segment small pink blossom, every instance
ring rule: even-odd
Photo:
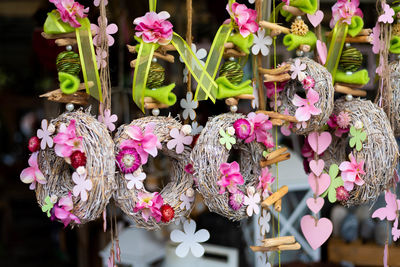
[[[115,123],[118,119],[117,115],[113,114],[114,115],[111,115],[111,111],[109,109],[105,109],[103,115],[99,115],[98,117],[98,121],[105,124],[106,126],[111,132],[115,130],[115,128],[114,121]]]
[[[264,146],[268,149],[273,148],[275,146],[275,142],[273,136],[271,132],[266,132],[266,137],[263,141]]]
[[[336,188],[336,197],[338,201],[346,201],[349,197],[349,192],[343,187],[345,186],[340,186]]]
[[[116,159],[116,161],[122,173],[132,173],[137,170],[140,166],[142,161],[140,156],[135,148],[131,147],[125,147],[117,154]]]
[[[89,12],[89,8],[84,9],[84,6],[73,0],[48,0],[55,5],[57,9],[60,14],[62,21],[66,23],[69,23],[72,27],[77,28],[81,27],[81,25],[78,21],[77,18],[84,18],[88,16],[85,13]]]
[[[310,76],[308,76],[302,81],[303,87],[306,90],[314,88],[315,84],[315,80]]]
[[[81,136],[77,137],[76,135],[76,131],[75,120],[71,120],[69,125],[67,128],[64,123],[61,125],[58,133],[54,138],[53,140],[56,145],[55,146],[55,152],[58,156],[67,158],[71,156],[71,154],[75,151],[79,151],[84,152],[83,150],[83,146],[82,142],[83,138]]]
[[[247,138],[252,134],[254,130],[253,125],[247,120],[242,118],[237,120],[236,120],[233,125],[233,127],[235,130],[235,134],[238,138],[242,139],[246,139]]]
[[[349,132],[349,126],[348,126],[344,128],[340,127],[338,121],[338,116],[337,116],[334,114],[332,114],[327,122],[328,126],[334,130],[335,130],[334,134],[336,135],[334,136],[340,137],[345,133]],[[342,114],[341,122],[340,122],[343,127],[346,122],[346,118],[345,115]]]
[[[244,184],[244,180],[240,172],[240,168],[238,163],[235,161],[231,163],[222,163],[220,166],[221,178],[217,182],[217,183],[220,187],[220,188],[219,194],[223,194],[227,188],[230,193],[234,193],[238,190],[236,185],[240,185]]]
[[[176,147],[176,153],[181,154],[184,150],[184,145],[190,145],[192,142],[194,137],[185,135],[185,133],[181,130],[176,129],[178,128],[174,128],[170,131],[170,135],[173,139],[168,142],[167,144],[167,148],[171,150],[175,147]]]
[[[36,188],[36,183],[45,184],[46,184],[47,181],[43,174],[40,170],[38,166],[38,152],[33,152],[28,161],[29,167],[21,171],[20,178],[23,183],[29,184],[30,182],[30,189],[33,190]]]
[[[96,49],[96,58],[97,68],[100,69],[105,68],[107,66],[107,62],[106,60],[108,55],[106,51],[101,49],[102,48],[98,47]]]
[[[244,196],[245,196],[243,192],[239,190],[235,190],[237,191],[231,194],[230,193],[229,202],[229,206],[234,210],[239,210],[243,205],[244,200]]]
[[[232,17],[233,17],[239,29],[240,34],[244,37],[247,37],[249,34],[257,32],[257,31],[259,27],[256,21],[257,16],[257,12],[254,10],[246,7],[246,5],[234,2],[231,6],[231,10],[230,8],[230,4],[227,4],[226,9],[230,15]]]
[[[262,189],[263,192],[268,191],[269,191],[270,186],[274,183],[275,179],[269,171],[270,170],[266,167],[262,169],[262,173],[261,174],[258,178],[259,182],[257,188],[258,189]]]
[[[274,82],[265,82],[264,84],[266,88],[266,93],[268,98],[274,100],[275,92],[275,86]],[[286,82],[277,82],[276,85],[276,93],[283,91],[286,84]]]
[[[393,17],[395,14],[394,10],[389,5],[385,3],[383,6],[383,9],[384,13],[379,16],[378,21],[378,22],[389,23],[389,24],[393,23],[394,20]]]
[[[73,194],[76,198],[77,197],[80,195],[81,199],[83,202],[87,201],[88,197],[88,196],[87,192],[91,190],[93,185],[91,180],[90,179],[86,179],[86,172],[80,175],[78,172],[74,172],[72,175],[72,179],[76,185],[73,188]]]
[[[160,209],[163,204],[163,199],[160,194],[156,192],[152,193],[147,193],[139,192],[138,195],[138,201],[137,201],[133,211],[136,212],[140,211],[142,212],[142,216],[146,222],[147,222],[150,216],[152,216],[158,223],[161,219],[162,215]]]
[[[378,54],[379,53],[382,46],[383,46],[382,42],[380,38],[380,25],[378,21],[375,26],[374,28],[373,26],[372,32],[370,36],[372,38],[372,42],[371,42],[373,46],[372,45],[372,50],[374,54]]]
[[[349,113],[344,111],[341,111],[337,116],[337,122],[339,127],[343,129],[349,128],[351,120]]]
[[[80,222],[79,218],[75,215],[70,212],[73,208],[73,204],[71,192],[69,192],[67,196],[60,198],[58,202],[54,205],[52,218],[50,219],[54,220],[54,218],[56,218],[62,221],[65,227],[72,221],[73,221],[78,224],[80,224]]]
[[[170,16],[169,12],[163,11],[159,13],[152,12],[148,12],[143,16],[135,19],[133,23],[136,25],[135,29],[137,37],[141,37],[144,42],[149,43],[157,43],[161,45],[165,45],[171,42],[173,31],[173,25],[167,20]]]
[[[305,75],[303,72],[306,68],[306,64],[302,63],[299,58],[296,58],[293,65],[292,63],[290,66],[290,71],[292,71],[291,78],[291,79],[295,80],[296,78],[300,81],[302,81],[304,77],[305,79]]]
[[[363,14],[360,8],[358,8],[359,4],[359,0],[337,0],[337,1],[332,7],[332,18],[330,22],[330,28],[334,28],[336,24],[340,19],[343,23],[351,24],[351,20],[353,16],[358,16],[363,17]]]
[[[295,94],[293,99],[292,102],[294,105],[298,107],[296,111],[295,116],[298,121],[303,122],[307,121],[310,119],[311,115],[318,115],[321,113],[321,109],[318,108],[314,106],[319,100],[319,93],[312,89],[309,89],[306,96],[306,99],[301,98],[301,97],[296,94]]]
[[[141,164],[146,164],[148,159],[149,154],[155,157],[158,153],[157,149],[161,149],[161,144],[158,139],[156,135],[153,133],[155,125],[154,123],[148,123],[145,128],[144,132],[142,132],[141,128],[135,125],[129,126],[127,130],[127,134],[132,139],[123,141],[121,145],[121,149],[127,148],[135,148],[139,154],[141,159]]]
[[[365,183],[361,176],[362,175],[366,174],[363,168],[364,168],[364,160],[362,160],[358,163],[352,154],[349,155],[350,162],[346,161],[342,162],[339,167],[341,171],[341,176],[344,182],[344,188],[348,191],[349,191],[353,190],[354,186],[354,184],[361,186]]]
[[[43,119],[41,123],[41,128],[43,129],[38,129],[37,132],[37,137],[42,140],[41,141],[40,146],[42,150],[46,148],[46,144],[49,148],[53,147],[53,138],[52,140],[51,135],[53,132],[51,131],[51,127],[52,126],[48,125],[48,121],[45,119]]]
[[[108,23],[107,18],[105,18],[105,22],[106,28],[105,36],[107,39],[107,45],[111,47],[114,43],[114,39],[111,35],[116,33],[118,30],[118,26],[114,23],[107,25]],[[91,24],[91,31],[94,32],[93,37],[93,44],[98,47],[100,46],[102,41],[101,39],[100,30],[102,23],[102,19],[100,16],[98,19],[98,26],[94,24]]]
[[[192,164],[190,163],[186,165],[184,169],[186,173],[193,175],[194,173],[194,168]]]
[[[248,114],[247,119],[253,127],[254,130],[251,134],[244,142],[249,143],[255,140],[258,142],[263,143],[268,142],[268,130],[272,129],[272,124],[269,120],[268,116],[262,113],[257,114],[253,112],[252,112]]]

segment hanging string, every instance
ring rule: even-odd
[[[192,0],[188,0],[186,1],[187,19],[187,24],[186,41],[190,48],[191,48],[192,42],[192,11],[193,13],[192,4]],[[192,73],[188,72],[187,83],[187,91],[190,92],[191,92],[191,74]]]
[[[262,67],[262,55],[260,52],[256,57],[256,63],[257,68],[254,73],[257,73],[258,83],[258,89],[259,109],[261,110],[265,110],[266,108],[265,94],[264,90],[263,81],[263,77],[262,73],[257,70]],[[259,23],[263,16],[262,15],[263,10],[262,7],[262,0],[256,0],[255,5],[256,10],[257,14],[257,23]]]

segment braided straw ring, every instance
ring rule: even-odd
[[[193,208],[193,196],[191,196],[190,208],[183,202],[182,198],[194,193],[192,188],[193,184],[193,179],[192,175],[186,172],[185,168],[190,162],[190,157],[191,148],[185,145],[183,152],[179,154],[173,149],[167,149],[167,143],[173,139],[170,135],[170,131],[174,128],[181,129],[183,125],[171,117],[150,116],[134,120],[128,125],[124,125],[120,126],[114,138],[116,156],[121,150],[121,143],[126,140],[130,139],[127,132],[128,128],[132,126],[137,126],[143,131],[149,123],[154,123],[154,128],[153,132],[162,146],[161,150],[165,156],[169,157],[170,163],[168,172],[170,175],[170,182],[161,190],[160,194],[163,200],[163,204],[168,204],[174,211],[174,218],[164,223],[161,219],[158,223],[155,218],[151,216],[146,221],[142,215],[142,211],[134,212],[134,209],[139,200],[139,194],[150,193],[143,187],[139,190],[135,186],[131,189],[128,189],[128,181],[118,167],[116,178],[118,188],[114,195],[114,199],[116,203],[130,219],[134,221],[137,227],[149,230],[155,230],[160,228],[161,226],[166,225],[179,218],[188,216]],[[142,172],[142,166],[136,171]],[[151,156],[149,155],[148,161],[150,161]]]
[[[322,111],[319,115],[311,115],[311,118],[306,122],[307,124],[306,128],[297,128],[295,125],[292,129],[295,134],[301,134],[306,135],[311,132],[319,130],[328,120],[333,109],[334,101],[334,89],[331,75],[324,66],[306,57],[299,58],[301,64],[306,64],[306,68],[303,72],[307,78],[309,75],[315,82],[314,90],[319,94],[319,100],[314,106]],[[307,94],[306,93],[301,82],[297,79],[291,79],[285,84],[285,88],[279,95],[282,103],[279,107],[279,112],[284,113],[286,109],[293,117],[298,107],[293,104],[292,101],[296,93],[305,99],[303,95]],[[295,59],[291,59],[287,62],[290,64],[294,64]]]
[[[349,192],[350,195],[347,201],[341,203],[346,206],[358,205],[370,201],[374,201],[382,192],[390,186],[393,180],[394,171],[397,165],[398,157],[398,147],[385,112],[370,101],[358,99],[354,99],[351,101],[347,101],[343,98],[336,100],[333,113],[337,115],[342,111],[349,113],[351,120],[351,125],[362,122],[363,126],[363,130],[366,134],[366,140],[362,142],[362,149],[358,151],[349,147],[349,138],[339,138],[332,134],[332,143],[324,153],[322,157],[326,162],[325,167],[327,171],[330,165],[334,163],[338,165],[344,161],[348,161],[348,155],[352,152],[357,162],[364,160],[364,169],[366,174],[361,177],[365,182],[362,186],[355,185],[353,190]]]
[[[239,190],[246,192],[245,188],[252,186],[256,187],[261,170],[259,162],[262,157],[263,147],[260,143],[254,142],[246,143],[237,137],[236,144],[233,145],[233,149],[240,150],[235,155],[233,150],[227,150],[220,142],[219,130],[231,127],[235,121],[241,118],[247,118],[243,114],[227,113],[210,118],[199,137],[195,146],[191,154],[191,158],[194,165],[195,175],[198,179],[198,191],[202,194],[205,203],[211,211],[235,221],[247,218],[246,209],[244,205],[236,211],[229,206],[229,194],[226,190],[223,194],[219,194],[220,188],[217,184],[221,177],[220,166],[223,163],[227,163],[230,156],[240,156],[239,165],[244,181],[244,185],[238,185]]]
[[[390,107],[389,113],[391,117],[389,118],[393,129],[394,134],[396,137],[400,136],[400,60],[396,60],[398,61],[394,61],[389,64],[390,72],[390,78],[391,90],[386,90],[391,92],[391,96]]]
[[[87,192],[88,196],[87,201],[82,201],[80,197],[72,196],[73,204],[73,208],[70,212],[79,218],[81,224],[97,219],[102,213],[109,201],[115,188],[115,183],[114,179],[115,171],[114,143],[105,125],[100,122],[90,115],[89,110],[85,112],[80,110],[72,112],[66,112],[50,122],[55,126],[56,130],[55,135],[62,124],[69,125],[71,120],[75,120],[76,131],[76,135],[82,137],[82,143],[84,152],[86,156],[86,178],[92,182],[92,186],[91,190]],[[39,168],[47,179],[47,183],[42,185],[38,183],[36,189],[36,195],[38,203],[42,207],[45,203],[45,198],[48,196],[66,197],[72,191],[75,184],[71,177],[75,170],[63,158],[56,155],[53,148],[47,148],[39,152],[38,159]]]

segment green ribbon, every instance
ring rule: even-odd
[[[156,10],[157,0],[149,0],[149,8],[151,12],[155,12]]]
[[[224,50],[224,45],[227,41],[234,27],[230,24],[221,25],[215,37],[211,46],[210,51],[208,56],[204,67],[205,71],[200,78],[200,82],[196,89],[194,100],[205,100],[209,97],[215,104],[216,93],[217,95],[218,86],[212,87],[213,88],[207,87],[206,88],[202,87],[203,81],[208,75],[214,80],[217,74],[219,66],[221,62]],[[204,91],[199,91],[201,87]]]
[[[329,48],[326,62],[325,66],[332,76],[332,82],[334,82],[335,77],[343,47],[345,43],[345,39],[347,35],[348,29],[348,24],[346,23],[342,23],[338,21],[335,26],[333,30],[332,37]]]

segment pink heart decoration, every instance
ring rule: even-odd
[[[324,168],[325,163],[324,162],[322,159],[317,160],[319,161],[312,160],[310,161],[309,166],[311,170],[316,176],[320,176],[321,175]]]
[[[311,215],[304,215],[301,220],[301,227],[303,234],[310,245],[314,250],[320,247],[330,236],[332,232],[333,228],[332,222],[326,218],[322,218],[317,221],[316,225],[315,220]]]
[[[313,174],[315,173],[310,173],[308,177],[308,181],[311,188],[315,194],[320,195],[325,192],[328,188],[331,182],[331,179],[329,175],[325,173],[318,177]],[[317,186],[317,178],[318,180],[318,189]]]
[[[317,41],[316,45],[319,58],[322,65],[324,65],[326,63],[327,55],[327,47],[325,43],[320,41],[321,40],[317,40]]]
[[[316,198],[317,199],[311,198],[307,199],[306,203],[308,207],[312,212],[317,213],[321,210],[324,204],[324,199],[320,197]]]
[[[307,139],[313,151],[317,153],[319,155],[321,154],[327,149],[331,142],[332,138],[331,134],[328,132],[323,132],[319,134],[318,132],[313,132],[308,135],[308,139]]]
[[[311,24],[315,27],[317,27],[321,22],[324,16],[324,13],[320,10],[316,11],[313,15],[309,14],[307,14],[307,16]]]

